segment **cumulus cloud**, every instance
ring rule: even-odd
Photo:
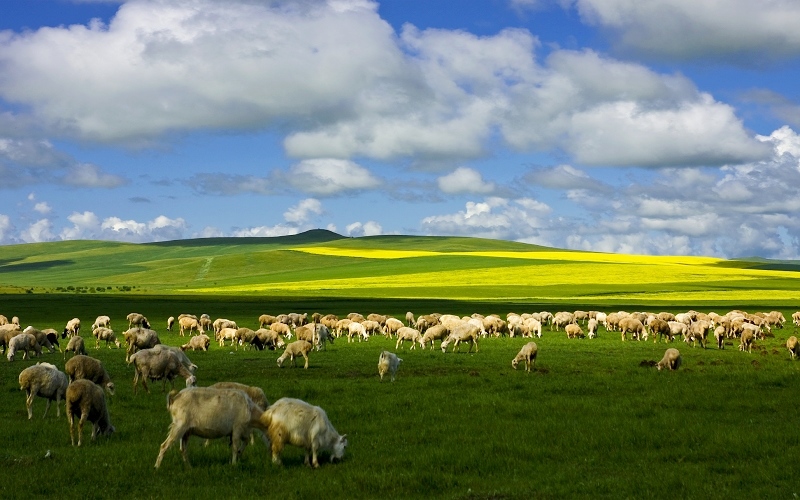
[[[125,179],[119,176],[103,172],[100,168],[95,165],[89,164],[76,164],[70,168],[64,177],[64,183],[68,185],[79,187],[102,188],[112,188],[120,186],[126,183]]]
[[[523,176],[523,180],[529,183],[553,189],[570,190],[580,190],[584,189],[602,191],[607,191],[611,189],[609,185],[590,176],[584,171],[569,165],[559,165],[554,167],[541,167],[533,169]]]
[[[437,182],[440,190],[448,194],[459,194],[463,193],[486,194],[493,192],[495,189],[495,184],[490,182],[485,182],[480,172],[476,170],[466,167],[459,167],[451,173],[438,178]]]
[[[46,202],[39,202],[34,205],[34,210],[39,213],[43,215],[47,215],[48,214],[52,211],[52,207]]]
[[[347,192],[372,189],[377,187],[382,183],[365,168],[352,161],[327,158],[305,160],[292,166],[287,173],[288,181],[294,187],[302,191],[319,196],[329,196]]]
[[[398,34],[380,16],[375,2],[306,1],[288,4],[242,1],[180,0],[132,0],[123,4],[107,26],[97,22],[4,35],[0,40],[0,98],[24,108],[49,133],[104,143],[148,144],[171,133],[207,129],[249,129],[276,126],[285,134],[284,149],[291,157],[348,159],[356,156],[384,160],[411,158],[419,168],[451,169],[454,161],[485,155],[497,136],[521,151],[564,151],[579,162],[595,165],[717,165],[762,159],[766,151],[748,134],[732,108],[697,90],[686,77],[656,73],[636,64],[622,62],[587,51],[553,50],[543,63],[536,60],[540,41],[527,30],[507,29],[490,36],[477,36],[463,31],[419,29],[407,24]],[[292,168],[336,180],[342,171],[352,171],[368,189],[379,181],[354,165],[333,167],[330,159],[324,165],[301,163]],[[347,187],[333,181],[327,188],[312,183],[309,193],[321,196]],[[228,177],[227,189],[245,190],[250,177]],[[600,2],[580,4],[581,13]],[[611,17],[595,13],[598,22]],[[268,190],[262,182],[252,189]]]
[[[323,210],[321,202],[319,200],[312,198],[302,200],[296,205],[289,208],[283,215],[285,220],[290,223],[300,225],[307,223],[313,216],[322,214]]]
[[[261,226],[237,230],[233,231],[233,236],[238,237],[273,237],[291,235],[296,234],[300,232],[299,228],[295,226],[291,226],[283,224],[279,224],[272,226]]]
[[[368,221],[364,223],[358,222],[352,223],[346,226],[346,234],[351,237],[372,236],[382,235],[382,226],[378,223],[374,221]]]
[[[0,214],[0,242],[5,243],[9,243],[12,239],[12,235],[15,228],[11,221],[10,217],[4,214]]]
[[[682,60],[708,57],[730,59],[746,57],[750,62],[762,62],[764,58],[778,59],[795,56],[800,53],[800,33],[795,29],[800,21],[800,5],[792,0],[733,0],[702,2],[690,0],[652,0],[643,2],[635,0],[570,0],[585,23],[604,28],[614,35],[617,43],[621,48],[659,57]]]
[[[21,231],[19,236],[20,240],[26,243],[36,243],[50,241],[54,238],[53,232],[52,234],[53,224],[49,219],[41,219],[29,225],[26,229]]]
[[[101,221],[97,215],[89,210],[82,213],[75,212],[66,218],[72,225],[61,230],[59,238],[63,240],[86,239],[95,239],[141,243],[146,242],[175,240],[184,238],[187,227],[185,220],[181,218],[174,219],[161,215],[148,222],[141,222],[129,219],[125,220],[115,216],[105,218]],[[50,239],[55,238],[51,234]]]

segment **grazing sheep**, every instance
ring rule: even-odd
[[[138,392],[138,382],[141,376],[143,388],[150,393],[146,380],[163,380],[162,392],[166,392],[166,382],[169,381],[174,389],[174,378],[181,376],[186,380],[186,387],[193,387],[196,383],[196,378],[191,370],[185,366],[179,354],[172,349],[164,348],[150,348],[140,350],[130,356],[128,364],[134,364],[135,374],[133,383],[134,395]]]
[[[265,411],[261,417],[262,424],[267,427],[267,431],[271,444],[273,464],[282,464],[280,455],[286,443],[303,448],[305,452],[305,463],[315,468],[319,467],[318,457],[319,453],[329,453],[331,457],[331,462],[342,459],[348,442],[345,435],[339,435],[331,423],[323,409],[298,399],[288,398],[281,398]]]
[[[282,337],[274,330],[263,328],[261,328],[255,332],[255,337],[252,342],[259,350],[263,350],[266,346],[269,350],[274,350],[277,348],[281,348],[285,347],[285,343]]]
[[[110,321],[111,321],[109,316],[102,315],[97,317],[95,321],[91,326],[90,330],[94,330],[100,327],[110,328]]]
[[[666,337],[670,343],[673,339],[672,330],[668,321],[657,317],[655,317],[648,325],[651,333],[654,339],[654,343],[657,343]]]
[[[243,327],[237,329],[234,342],[236,350],[238,350],[238,346],[243,346],[243,348],[250,346],[256,335],[252,329]]]
[[[800,326],[800,311],[797,311],[792,314],[793,324],[796,326]]]
[[[667,368],[670,370],[675,370],[679,368],[681,364],[681,357],[680,353],[678,349],[672,348],[668,348],[665,352],[664,356],[657,364],[657,368],[660,372],[663,368]]]
[[[587,323],[587,327],[588,337],[590,339],[596,338],[597,334],[598,322],[596,318],[590,318]]]
[[[70,339],[66,347],[63,352],[64,359],[66,360],[67,352],[72,352],[76,355],[86,355],[88,354],[85,347],[85,343],[83,338],[79,336],[74,336],[70,338]]]
[[[405,325],[403,322],[396,318],[391,317],[386,319],[384,330],[384,334],[387,338],[391,338],[395,335],[397,331]]]
[[[232,346],[236,344],[236,334],[239,328],[226,328],[221,329],[217,335],[217,340],[221,348],[225,346],[225,341],[230,341]]]
[[[66,390],[66,413],[70,429],[71,444],[75,447],[74,430],[74,415],[79,415],[77,447],[82,445],[82,433],[84,424],[87,420],[92,423],[92,441],[99,435],[110,435],[116,430],[111,423],[104,393],[102,388],[90,380],[80,379],[70,383]]]
[[[363,324],[353,321],[351,321],[348,326],[348,343],[350,343],[355,335],[360,343],[362,340],[366,341],[370,338]]]
[[[189,466],[188,451],[188,439],[193,435],[207,439],[229,437],[232,451],[232,465],[236,463],[246,444],[243,438],[251,433],[254,428],[267,432],[267,424],[262,423],[261,418],[264,412],[243,390],[228,388],[193,387],[184,389],[179,392],[171,391],[167,397],[167,406],[172,420],[166,440],[161,445],[154,468],[159,468],[166,452],[176,440],[180,442],[180,448],[184,462]]]
[[[639,319],[631,317],[625,317],[619,321],[618,325],[620,329],[622,342],[627,339],[627,332],[631,332],[631,337],[640,340],[646,331],[644,325]]]
[[[739,350],[743,352],[743,351],[747,350],[748,353],[751,353],[751,349],[756,335],[753,329],[747,329],[744,330],[741,334],[740,341]]]
[[[139,313],[134,313],[127,314],[126,318],[129,322],[129,330],[135,328],[150,329],[150,325],[146,317]]]
[[[6,354],[8,361],[10,362],[14,361],[17,351],[23,351],[23,359],[29,359],[30,356],[29,351],[33,351],[37,356],[41,355],[41,347],[36,340],[36,338],[33,334],[27,333],[19,333],[13,336],[8,342],[8,348]]]
[[[453,343],[453,351],[456,352],[460,351],[460,344],[467,341],[470,345],[467,353],[471,352],[473,345],[478,353],[478,328],[474,325],[468,323],[462,325],[457,328],[442,342],[441,347],[443,353],[445,353],[450,343]]]
[[[287,357],[289,357],[291,366],[296,366],[295,357],[298,355],[302,355],[305,360],[304,368],[308,369],[308,353],[312,350],[312,345],[310,342],[303,340],[296,340],[286,346],[284,353],[276,360],[279,367],[282,367],[283,363]]]
[[[695,342],[699,342],[702,348],[706,349],[706,339],[712,326],[711,322],[706,320],[698,320],[690,325],[688,334],[685,341],[692,341],[692,346],[695,347]]]
[[[262,412],[270,406],[270,404],[262,388],[255,386],[251,386],[236,382],[223,381],[208,386],[213,389],[231,389],[240,390],[246,393]],[[253,429],[250,435],[250,443],[251,445],[255,443],[255,434],[257,429]],[[263,437],[263,432],[261,434]]]
[[[399,363],[404,361],[395,354],[388,351],[382,351],[379,357],[378,366],[378,373],[382,382],[384,375],[389,374],[393,383],[395,381],[396,373],[399,366]]]
[[[725,326],[719,326],[714,329],[714,337],[717,342],[717,348],[721,349],[725,349]]]
[[[66,362],[65,367],[65,372],[68,376],[71,383],[77,380],[85,379],[93,382],[104,388],[110,395],[114,395],[115,387],[108,373],[103,366],[101,361],[86,355],[76,355]]]
[[[48,329],[43,331],[37,329],[29,325],[23,332],[32,334],[41,347],[46,347],[50,353],[55,351],[55,346],[59,346],[58,339],[57,341],[58,335],[56,331],[52,329]]]
[[[223,318],[218,318],[213,321],[212,325],[216,334],[218,334],[223,328],[227,328],[238,329],[238,325],[233,321]]]
[[[170,316],[167,320],[167,331],[172,331],[175,322],[175,318],[174,316]]]
[[[564,329],[566,334],[567,334],[567,338],[583,338],[584,334],[580,326],[576,323],[570,323],[565,325]]]
[[[689,333],[689,326],[685,323],[674,321],[669,321],[668,324],[670,328],[670,334],[672,338],[676,337],[686,339]]]
[[[276,317],[268,314],[263,314],[258,317],[259,324],[259,328],[265,328],[272,324],[276,322]]]
[[[365,320],[362,324],[367,334],[370,335],[385,334],[382,326],[378,321],[370,320]]]
[[[113,343],[117,348],[121,348],[121,344],[117,338],[114,332],[110,328],[102,327],[94,329],[92,333],[96,340],[96,344],[95,348],[98,349],[101,341],[105,341],[106,348],[110,348],[110,344]]]
[[[33,407],[34,398],[37,396],[47,399],[47,403],[43,418],[45,417],[50,407],[51,401],[56,400],[57,417],[60,417],[60,400],[65,397],[68,384],[68,379],[66,374],[62,372],[54,365],[40,362],[21,371],[18,379],[20,386],[20,390],[26,390],[26,404],[28,415],[28,419],[32,419],[33,415]]]
[[[291,339],[291,335],[292,336],[290,327],[286,323],[277,322],[270,325],[269,329],[286,338]]]
[[[194,336],[190,338],[188,343],[181,346],[180,348],[185,351],[188,349],[192,349],[192,351],[199,349],[207,351],[210,344],[210,337],[205,334],[199,334],[201,335]]]
[[[512,367],[516,370],[519,362],[525,360],[526,370],[529,373],[535,364],[535,363],[538,352],[538,345],[534,342],[529,342],[524,345],[515,357],[511,362]]]
[[[795,359],[800,351],[800,345],[796,336],[790,336],[786,343],[786,346],[790,353],[791,359]]]
[[[180,336],[185,336],[184,332],[188,329],[190,336],[193,331],[199,334],[204,332],[197,319],[197,318],[186,316],[179,318],[178,322],[179,324],[179,332]]]
[[[74,336],[79,335],[81,323],[79,318],[73,318],[67,322],[65,328],[62,333],[62,338],[66,338],[69,336]]]
[[[126,362],[128,362],[131,355],[140,349],[151,348],[161,343],[157,333],[153,330],[141,328],[134,328],[126,331],[123,335],[127,345],[126,354]]]
[[[415,324],[416,322],[413,312],[409,311],[408,311],[405,316],[407,326],[411,326]]]
[[[404,347],[404,341],[410,341],[411,345],[410,349],[413,350],[415,347],[415,343],[419,343],[424,349],[422,338],[419,331],[415,329],[405,326],[400,328],[397,332],[396,350]]]

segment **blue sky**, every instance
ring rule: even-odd
[[[626,253],[800,258],[800,96],[796,82],[800,80],[800,3],[788,0],[495,0],[429,1],[309,0],[132,0],[128,1],[0,0],[0,177],[5,201],[0,207],[0,244],[77,239],[98,239],[140,242],[215,236],[277,236],[323,227],[350,236],[385,234],[458,235],[507,239],[565,248]]]

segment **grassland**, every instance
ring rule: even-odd
[[[325,352],[312,353],[309,370],[276,367],[277,352],[213,347],[208,353],[190,353],[201,386],[228,379],[261,386],[271,401],[284,396],[298,397],[323,407],[339,432],[348,434],[350,444],[344,462],[308,470],[298,449],[287,449],[284,468],[272,466],[263,444],[246,448],[241,464],[230,466],[227,446],[221,440],[204,449],[199,440],[190,441],[191,470],[183,465],[177,450],[169,451],[159,471],[152,467],[170,422],[158,382],[151,393],[132,393],[133,372],[119,349],[95,349],[89,335],[90,354],[104,361],[118,388],[109,408],[117,434],[77,449],[71,447],[65,417],[41,419],[45,401],[36,400],[34,420],[29,422],[16,376],[36,360],[0,361],[0,416],[6,424],[4,445],[0,451],[0,497],[118,498],[313,498],[786,498],[798,493],[796,476],[800,437],[797,406],[800,363],[791,361],[783,343],[795,331],[790,325],[759,342],[752,354],[740,352],[730,340],[724,351],[679,345],[685,364],[675,373],[658,372],[643,361],[659,360],[667,344],[620,341],[618,334],[602,331],[595,340],[567,340],[563,334],[544,330],[536,372],[513,371],[509,362],[527,339],[493,338],[482,341],[479,353],[400,352],[403,362],[396,383],[378,382],[376,363],[381,349],[395,350],[394,341],[380,337],[351,345],[340,339]],[[88,324],[99,314],[108,314],[116,331],[124,330],[124,315],[135,310],[148,316],[166,344],[179,345],[184,339],[163,329],[167,317],[187,312],[235,319],[241,326],[256,327],[258,314],[283,312],[362,313],[378,312],[402,318],[406,311],[464,314],[586,309],[711,310],[782,310],[788,318],[797,308],[799,289],[793,262],[653,258],[625,259],[487,240],[390,237],[350,239],[319,233],[278,240],[214,240],[132,245],[97,242],[68,242],[0,248],[0,281],[5,287],[0,313],[20,316],[24,324],[61,329],[75,315]],[[42,355],[64,369],[61,354]]]

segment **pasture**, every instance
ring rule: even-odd
[[[283,467],[272,466],[268,449],[260,442],[246,448],[240,463],[232,467],[227,443],[219,440],[204,448],[199,438],[189,440],[190,469],[183,464],[176,446],[169,450],[159,471],[152,468],[170,422],[160,382],[151,383],[151,393],[132,394],[133,368],[125,364],[124,349],[96,349],[88,327],[97,315],[110,315],[115,332],[126,330],[128,312],[143,312],[166,344],[181,345],[186,339],[165,330],[166,317],[188,312],[228,318],[255,330],[259,314],[377,312],[403,319],[406,313],[496,314],[583,309],[669,311],[781,310],[788,319],[799,307],[798,263],[680,258],[629,258],[555,250],[514,243],[462,238],[389,237],[344,239],[323,231],[286,238],[191,241],[138,245],[97,242],[68,242],[0,247],[0,314],[20,316],[22,325],[61,330],[69,318],[80,317],[89,354],[102,360],[118,388],[109,405],[115,435],[72,448],[62,402],[60,419],[54,409],[42,420],[45,400],[36,398],[33,421],[26,420],[25,397],[16,380],[21,370],[39,360],[0,361],[0,416],[6,424],[5,443],[0,452],[0,496],[7,499],[55,495],[61,498],[213,498],[495,498],[753,498],[786,497],[797,494],[796,465],[800,450],[798,361],[792,361],[783,344],[796,330],[790,323],[757,343],[752,353],[738,351],[738,340],[728,340],[724,350],[693,348],[686,343],[621,342],[619,334],[601,329],[597,339],[571,339],[545,328],[534,373],[511,369],[511,360],[528,339],[503,337],[482,339],[477,353],[395,349],[395,341],[378,336],[357,344],[339,339],[324,352],[311,352],[309,369],[276,366],[279,351],[238,350],[213,343],[209,352],[187,352],[198,368],[198,385],[233,380],[262,387],[270,401],[289,395],[322,407],[349,443],[344,462],[305,468],[301,449],[286,447]],[[384,348],[403,358],[396,382],[379,381],[376,361]],[[658,361],[668,346],[679,347],[684,364],[677,372],[659,372],[647,362]],[[63,356],[56,351],[39,359],[64,367]]]

